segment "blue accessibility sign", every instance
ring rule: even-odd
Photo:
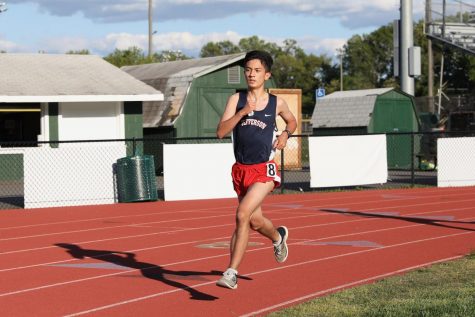
[[[316,89],[316,97],[319,98],[324,97],[325,95],[325,89],[323,88],[320,88]]]

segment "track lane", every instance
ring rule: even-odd
[[[92,315],[114,315],[124,316],[130,313],[154,316],[157,308],[171,316],[194,312],[202,314],[211,310],[217,315],[245,314],[263,310],[268,311],[299,298],[347,285],[404,270],[404,266],[438,261],[437,257],[445,256],[448,248],[452,252],[468,253],[475,245],[474,237],[475,224],[456,222],[462,219],[473,222],[473,187],[459,191],[451,190],[432,191],[424,190],[385,191],[354,196],[336,193],[321,195],[295,195],[291,197],[271,196],[264,206],[273,220],[281,218],[291,229],[291,256],[285,266],[278,266],[272,259],[270,247],[259,244],[266,241],[254,235],[251,240],[257,244],[249,248],[241,271],[253,280],[241,279],[237,293],[215,288],[214,282],[218,277],[212,268],[224,268],[228,257],[225,249],[196,249],[196,243],[227,240],[233,227],[232,218],[208,218],[190,222],[182,227],[164,227],[159,229],[184,230],[180,233],[157,234],[157,241],[149,236],[120,239],[107,238],[81,246],[96,250],[136,250],[136,258],[143,264],[160,265],[158,273],[179,284],[149,276],[144,267],[111,273],[111,269],[62,266],[58,267],[40,265],[22,269],[0,272],[0,277],[11,277],[18,273],[12,280],[26,282],[23,287],[9,288],[10,282],[4,283],[12,294],[0,296],[0,306],[19,316],[25,316],[32,312],[39,316],[61,315],[91,311]],[[347,259],[361,267],[368,263],[368,254],[372,254],[369,261],[377,267],[363,270],[356,276],[346,275],[345,283],[337,279],[338,286],[329,280],[326,288],[302,290],[297,281],[306,281],[306,273],[323,272],[327,262],[344,270],[350,270]],[[290,294],[284,299],[273,296],[250,307],[237,307],[227,304],[235,300],[235,296],[244,296],[249,303],[259,297],[254,295],[264,288],[273,288],[280,294],[283,290],[275,284],[275,271],[286,276],[295,276],[293,287],[300,290],[299,294]],[[63,250],[48,247],[45,240],[38,244],[34,264],[49,257],[58,257],[69,263],[94,264],[111,261],[84,260],[69,258]],[[383,248],[367,248],[357,252],[353,246],[307,244],[326,240],[338,241],[354,240],[378,242]],[[389,273],[381,262],[402,253],[411,252],[407,262],[396,264]],[[49,308],[41,308],[41,298],[57,298],[59,304]],[[191,286],[196,297],[210,295],[215,300],[189,299],[194,293],[181,287]],[[419,251],[433,246],[435,240],[441,247],[441,253]],[[29,251],[0,254],[0,260],[6,257],[16,257]],[[415,215],[443,217],[431,222],[421,218],[417,219]],[[335,212],[321,212],[320,208],[346,208]],[[164,242],[182,241],[174,247],[162,247]],[[55,242],[68,241],[68,236],[58,235]],[[169,213],[158,221],[171,220],[175,215]],[[228,201],[221,201],[223,208],[233,210]],[[219,210],[197,212],[216,216]],[[191,271],[189,276],[177,275],[176,271]],[[427,195],[425,203],[415,203]],[[203,226],[212,219],[214,226]],[[77,239],[84,238],[84,233],[78,233]],[[136,228],[147,231],[148,226]],[[87,280],[74,282],[74,278]],[[156,242],[159,248],[151,249]],[[32,290],[23,292],[29,285]],[[165,307],[173,307],[170,312]]]

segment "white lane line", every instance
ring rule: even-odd
[[[191,209],[181,210],[177,210],[166,212],[162,211],[149,213],[139,214],[133,214],[118,216],[113,216],[96,218],[92,218],[77,220],[62,221],[56,222],[51,222],[35,224],[19,226],[11,227],[6,227],[0,228],[0,231],[5,230],[28,228],[44,226],[55,225],[59,225],[79,223],[85,222],[96,221],[110,221],[115,219],[130,218],[158,215],[176,214],[179,213],[189,213],[201,211],[211,211],[217,209],[235,208],[235,205],[231,205],[229,206],[213,207],[207,208]]]
[[[153,222],[148,222],[133,224],[120,225],[116,226],[100,227],[87,229],[67,231],[33,235],[16,237],[0,239],[0,241],[8,241],[24,239],[58,235],[66,234],[87,232],[104,230],[111,229],[133,227],[139,225],[161,224],[162,223],[178,222],[199,220],[224,217],[228,217],[230,216],[227,214],[224,215],[210,216],[200,217],[186,218],[170,220],[166,220]]]

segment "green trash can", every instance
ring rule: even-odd
[[[117,186],[118,202],[124,202],[155,201],[159,199],[158,198],[155,174],[154,160],[153,155],[145,155],[141,156],[134,156],[121,158],[116,161],[116,176]]]

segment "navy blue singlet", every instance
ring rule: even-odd
[[[275,151],[273,147],[273,143],[276,137],[276,115],[277,97],[269,93],[269,101],[264,110],[256,111],[243,117],[233,130],[233,137],[234,153],[236,161],[243,164],[256,164],[266,162],[270,160],[274,157]],[[239,99],[236,111],[237,112],[244,107],[247,101],[247,92],[240,92]]]

